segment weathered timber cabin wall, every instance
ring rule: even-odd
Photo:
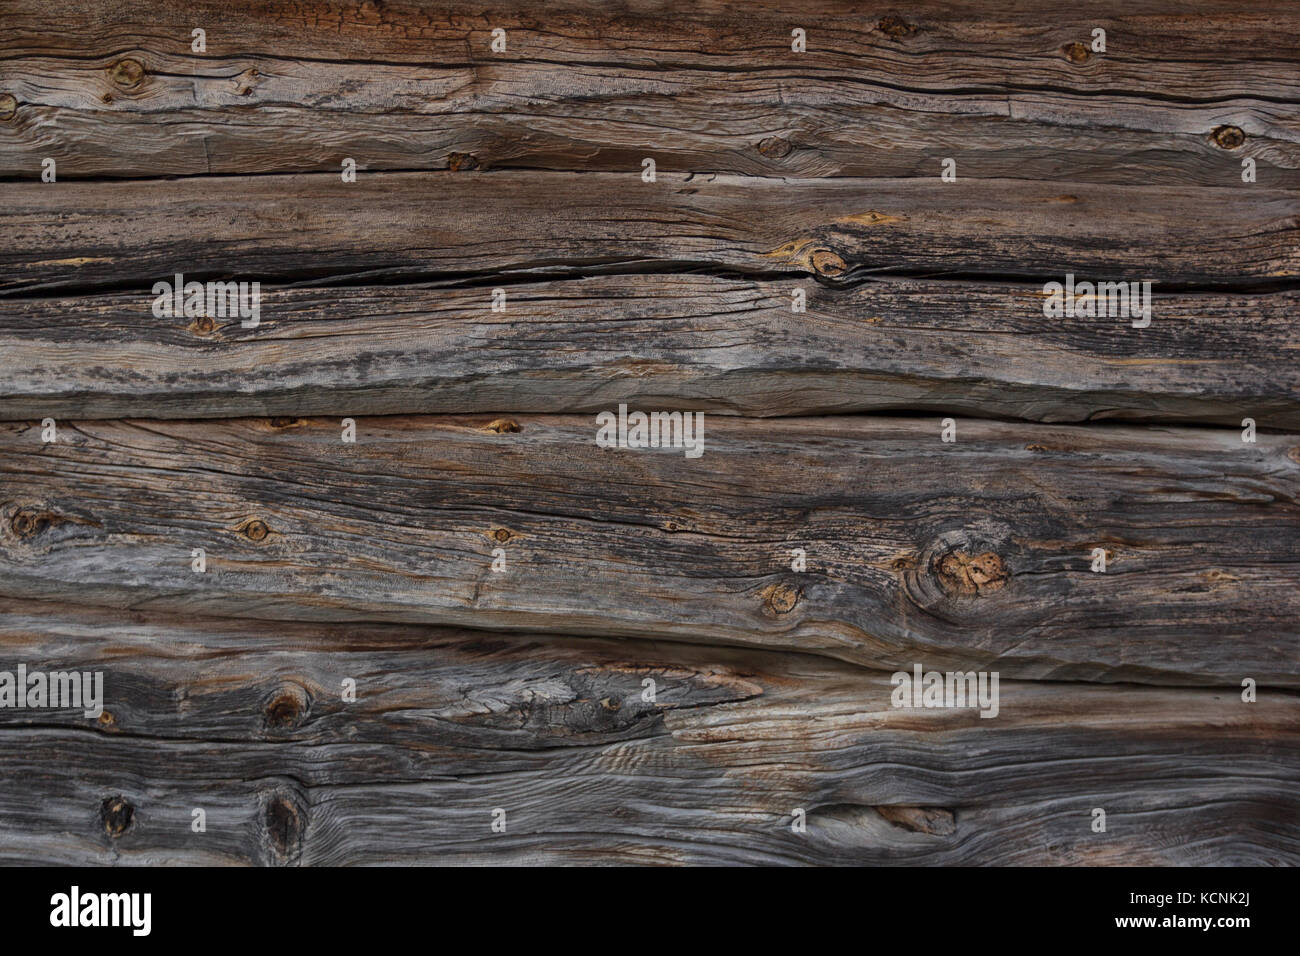
[[[331,3],[2,0],[0,78],[0,862],[22,863],[1298,864],[1300,852],[1300,7],[1268,3],[844,3]],[[699,447],[602,448],[598,415],[630,410],[703,414]],[[175,278],[258,284],[255,315],[172,308]],[[927,700],[899,685],[918,672],[997,674],[995,701]],[[1052,315],[1052,286],[1150,282],[1149,313],[1112,313],[1096,294]],[[102,674],[102,700],[63,707],[29,693],[28,678],[57,672]]]

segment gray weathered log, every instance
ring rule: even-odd
[[[239,55],[377,67],[458,65],[487,70],[496,65],[551,63],[593,68],[609,65],[683,72],[722,67],[737,73],[779,69],[855,77],[887,87],[955,92],[975,87],[1002,92],[1047,89],[1097,96],[1121,89],[1171,101],[1216,101],[1244,98],[1293,103],[1300,99],[1294,36],[1300,32],[1300,13],[1285,4],[1244,4],[1238,0],[1137,0],[1099,10],[1060,0],[1027,4],[1013,0],[917,0],[902,14],[866,10],[853,0],[810,0],[797,10],[736,0],[705,0],[669,12],[659,3],[610,4],[581,0],[548,4],[544,11],[523,0],[502,0],[486,13],[455,2],[305,3],[289,6],[264,0],[243,1],[235,18],[225,0],[198,0],[181,8],[165,0],[143,0],[126,6],[102,0],[48,0],[40,8],[9,8],[0,53],[4,61],[35,53],[76,61],[139,51],[201,63]],[[94,91],[150,99],[154,77],[121,71]],[[191,31],[197,23],[207,27],[207,53],[193,53]],[[1094,55],[1087,48],[1097,27],[1107,30],[1108,51]],[[491,31],[499,27],[510,35],[505,53],[490,52]],[[791,52],[792,25],[808,32],[807,53]]]
[[[1300,274],[1300,229],[1294,193],[1258,185],[1216,188],[1171,185],[1142,187],[973,180],[951,190],[929,180],[791,180],[666,175],[646,184],[635,169],[626,173],[459,172],[373,174],[348,185],[329,175],[204,177],[165,181],[21,183],[7,185],[0,227],[23,242],[0,248],[0,290],[8,293],[137,288],[145,292],[180,271],[190,280],[223,275],[266,282],[281,278],[384,281],[416,277],[524,277],[550,273],[723,271],[808,276],[841,282],[878,273],[1015,278],[1150,280],[1158,284],[1254,287],[1286,283]]]
[[[912,409],[1041,420],[1136,418],[1273,425],[1300,431],[1299,298],[1295,292],[1253,295],[1177,294],[1154,297],[1151,327],[1133,330],[1129,318],[1044,318],[1038,288],[898,279],[838,291],[811,281],[632,275],[511,285],[505,313],[491,311],[491,289],[402,286],[263,290],[260,326],[244,330],[237,319],[155,318],[150,296],[137,293],[10,300],[1,305],[0,348],[8,367],[0,381],[0,418],[149,416],[167,418],[471,412],[546,413],[600,410],[625,402],[765,416]],[[806,290],[807,312],[792,312],[794,289]]]
[[[642,158],[654,157],[661,171],[796,177],[923,177],[938,185],[942,159],[954,159],[960,180],[993,178],[1142,185],[1154,182],[1223,186],[1239,184],[1244,157],[1255,159],[1258,183],[1275,189],[1300,187],[1300,112],[1295,102],[1276,101],[1288,85],[1280,80],[1268,96],[1203,99],[1120,87],[1093,94],[1019,84],[1006,68],[976,64],[952,92],[940,86],[902,87],[863,57],[854,67],[821,67],[822,55],[794,57],[777,49],[766,67],[736,73],[726,53],[699,67],[667,70],[636,61],[584,64],[508,60],[444,65],[291,59],[276,55],[199,56],[119,51],[92,59],[32,55],[0,62],[0,90],[15,98],[15,112],[0,124],[0,176],[38,179],[46,156],[57,160],[60,179],[328,171],[338,176],[343,158],[353,158],[360,171],[514,167],[561,170],[640,171]],[[143,76],[126,90],[121,85],[124,62],[138,63]],[[1207,68],[1188,62],[1176,81],[1183,90]]]
[[[1294,864],[1300,861],[1300,698],[1264,691],[1253,705],[1231,691],[1001,682],[999,715],[985,720],[973,709],[894,709],[889,678],[805,655],[393,626],[266,624],[89,610],[17,601],[0,612],[1,667],[104,672],[106,713],[96,721],[69,711],[0,709],[0,859],[8,863],[231,864],[519,863]],[[491,833],[492,810],[506,810],[506,833]],[[796,807],[807,812],[807,833],[790,830]],[[341,701],[344,678],[356,680],[356,702]],[[206,810],[206,833],[192,831],[194,808]],[[1106,833],[1091,831],[1096,807],[1106,810]]]
[[[925,659],[1024,677],[1237,686],[1245,676],[1274,686],[1300,687],[1300,500],[1300,449],[1293,434],[1243,442],[1238,430],[958,423],[956,444],[941,443],[938,419],[706,419],[704,457],[690,459],[681,448],[598,449],[593,417],[527,417],[490,423],[485,417],[360,419],[355,444],[343,444],[338,419],[187,422],[63,422],[57,443],[43,444],[39,422],[0,427],[0,594],[266,618],[405,621],[502,629],[752,644],[806,650],[891,669]],[[191,572],[193,548],[207,550],[207,573]],[[807,549],[807,572],[791,570],[793,548]],[[1089,570],[1098,547],[1110,554],[1104,574]],[[505,574],[490,570],[497,547],[507,559]]]

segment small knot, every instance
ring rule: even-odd
[[[1025,446],[1026,450],[1032,452],[1044,452],[1048,450],[1043,444],[1032,443]]]
[[[107,835],[113,838],[119,838],[129,830],[134,820],[134,808],[126,799],[120,796],[112,796],[103,800],[100,810],[100,817]]]
[[[265,522],[260,519],[254,518],[250,518],[240,525],[236,530],[244,535],[251,540],[256,542],[260,542],[267,538],[270,532],[269,526]]]
[[[1245,142],[1245,133],[1237,126],[1225,125],[1216,128],[1212,133],[1212,137],[1217,145],[1224,149],[1230,150],[1238,148]]]
[[[490,537],[499,543],[503,544],[507,542],[513,537],[509,530],[499,526],[490,532]]]
[[[276,794],[269,798],[265,806],[264,819],[268,844],[280,859],[293,858],[300,851],[303,832],[305,828],[304,813],[288,795]]]
[[[47,512],[41,512],[25,509],[21,509],[14,513],[10,522],[11,530],[20,538],[29,538],[34,537],[44,531],[50,526],[52,516]]]
[[[138,60],[131,58],[125,58],[118,61],[109,68],[110,79],[117,85],[125,89],[130,89],[139,85],[145,77],[145,68]]]
[[[892,825],[908,831],[936,835],[951,835],[956,831],[955,814],[949,809],[933,807],[891,806],[876,806],[876,812]]]
[[[896,558],[891,561],[890,566],[892,570],[899,571],[914,570],[917,566],[917,560],[914,556],[908,555],[904,555]]]
[[[97,719],[97,723],[102,730],[112,730],[116,729],[116,723],[115,716],[110,712],[106,710],[101,713]]]
[[[232,81],[234,82],[236,95],[245,96],[250,96],[255,88],[260,74],[256,69],[250,69],[240,74]]]
[[[270,420],[271,427],[278,429],[284,429],[298,427],[304,425],[305,421],[301,419],[293,417],[272,417]]]
[[[18,104],[16,98],[9,93],[0,94],[0,121],[6,121],[12,119],[16,114]]]
[[[304,689],[296,684],[286,683],[266,704],[264,710],[266,726],[270,729],[292,729],[301,725],[310,709],[310,698]]]
[[[906,22],[903,18],[893,15],[888,15],[878,20],[877,27],[879,31],[896,40],[916,32],[917,27]]]
[[[486,429],[498,434],[509,433],[519,433],[522,429],[517,423],[512,420],[506,419],[497,419],[487,424]]]
[[[1211,569],[1202,576],[1210,583],[1215,585],[1236,583],[1240,580],[1237,576],[1221,569]]]
[[[936,570],[940,584],[949,595],[979,596],[996,591],[1005,586],[1010,576],[1000,556],[990,551],[972,557],[964,552],[954,550],[938,560]]]
[[[1081,42],[1074,42],[1061,47],[1062,51],[1070,62],[1077,64],[1085,63],[1090,57],[1090,52],[1087,46]]]
[[[479,162],[474,155],[466,153],[454,152],[449,155],[449,167],[451,171],[472,171],[480,168]]]
[[[1288,458],[1296,463],[1300,464],[1300,446],[1294,446],[1288,450],[1287,455]]]
[[[189,330],[194,334],[204,336],[211,334],[216,330],[216,324],[214,320],[211,316],[203,315],[196,318],[194,322],[189,326]]]
[[[838,276],[846,272],[847,266],[840,256],[829,250],[823,249],[817,249],[812,252],[810,260],[813,268],[817,273],[831,277]]]
[[[765,611],[772,615],[780,616],[789,613],[796,605],[800,597],[800,591],[787,584],[782,583],[771,585],[760,592],[763,602]]]
[[[788,140],[778,137],[768,137],[759,142],[757,149],[762,155],[774,159],[780,159],[789,155],[793,148]]]
[[[605,710],[616,712],[620,710],[622,705],[620,701],[608,697],[600,700],[600,704]]]

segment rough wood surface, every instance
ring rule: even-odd
[[[1161,285],[1255,287],[1293,280],[1300,272],[1300,226],[1294,194],[1266,188],[1132,187],[975,180],[952,192],[919,180],[782,180],[666,175],[645,184],[636,173],[376,173],[348,185],[326,175],[191,178],[171,181],[23,183],[8,185],[0,226],[25,240],[0,250],[0,292],[150,288],[179,270],[189,278],[229,275],[262,281],[309,277],[374,281],[418,277],[524,276],[550,273],[715,270],[818,277],[839,282],[878,273],[1064,279],[1069,271],[1095,279],[1150,280]]]
[[[491,289],[436,286],[289,288],[263,292],[261,325],[245,330],[237,319],[155,318],[151,296],[131,293],[9,300],[0,340],[8,366],[0,387],[0,417],[197,417],[476,412],[511,413],[597,411],[625,402],[655,409],[665,405],[756,416],[815,414],[902,409],[1041,420],[1155,419],[1268,425],[1300,430],[1300,331],[1296,329],[1297,293],[1156,295],[1151,327],[1134,330],[1126,318],[1043,318],[1038,287],[896,279],[836,290],[807,280],[631,275],[509,285],[506,312],[491,311]],[[806,291],[807,312],[791,311],[794,289]]]
[[[0,863],[533,863],[1300,864],[1300,325],[1300,6],[1253,1],[919,0],[903,9],[814,0],[797,7],[732,0],[460,4],[446,0],[0,1],[0,766]],[[594,414],[622,404],[644,411],[705,410],[704,454],[598,449]],[[967,709],[895,710],[889,674],[914,667],[1001,673],[998,719]],[[261,282],[260,320],[154,316],[152,286],[176,275]],[[5,704],[4,676],[19,665],[104,671],[105,716]],[[1153,320],[1044,316],[1044,282],[1152,281]],[[958,417],[956,444],[940,441],[940,419]]]
[[[873,11],[854,3],[805,3],[796,10],[723,2],[669,8],[659,4],[500,4],[488,13],[448,4],[237,4],[238,16],[228,16],[229,4],[101,3],[46,4],[40,13],[11,11],[0,48],[0,85],[15,101],[0,129],[0,175],[35,178],[43,156],[56,157],[66,178],[337,170],[346,155],[372,170],[511,166],[550,169],[636,169],[645,155],[655,155],[664,169],[783,176],[938,176],[938,158],[953,157],[966,177],[1140,183],[1155,179],[1231,186],[1246,155],[1259,163],[1263,183],[1294,188],[1300,181],[1300,59],[1291,40],[1300,30],[1294,9],[1160,2],[1086,10],[1070,5],[911,3],[904,15]],[[206,53],[192,52],[190,31],[201,24],[208,32]],[[807,31],[808,52],[790,51],[793,26]],[[505,52],[488,48],[494,27],[508,32]],[[1089,50],[1095,28],[1107,30],[1107,52]]]
[[[524,635],[510,637],[412,627],[279,625],[88,611],[18,601],[0,612],[0,643],[13,659],[105,672],[105,717],[1,710],[0,861],[43,862],[262,864],[485,863],[1291,864],[1299,863],[1300,698],[1271,692],[1248,705],[1233,691],[1004,682],[998,719],[982,720],[976,712],[892,708],[888,677],[801,655]],[[355,703],[343,703],[339,688],[349,676],[358,683]],[[493,808],[506,810],[506,833],[490,832]],[[1107,833],[1090,831],[1095,807],[1107,811]],[[191,830],[195,807],[206,809],[206,833]],[[790,829],[796,807],[807,813],[807,833]],[[655,702],[642,699],[647,677],[655,682]]]
[[[484,418],[387,418],[358,420],[356,444],[343,444],[338,420],[66,422],[59,442],[43,445],[37,423],[0,428],[0,594],[243,616],[324,620],[366,619],[774,646],[827,654],[891,670],[917,658],[1033,678],[1237,685],[1246,676],[1276,686],[1299,687],[1297,564],[1300,560],[1300,448],[1291,434],[1244,445],[1236,431],[1025,426],[963,421],[955,444],[941,443],[937,419],[708,419],[703,457],[687,459],[681,449],[598,449],[594,418],[526,417],[493,426]],[[792,572],[790,548],[807,549],[808,572]],[[1111,552],[1106,573],[1090,571],[1095,547]],[[206,549],[208,571],[191,572],[192,548]],[[490,569],[497,546],[508,559],[504,574]]]

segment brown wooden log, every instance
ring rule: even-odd
[[[891,670],[925,659],[1014,677],[1233,686],[1247,677],[1272,686],[1300,687],[1297,656],[1300,453],[1294,436],[1262,436],[1252,445],[1232,430],[1033,426],[960,421],[955,444],[941,442],[938,418],[706,419],[703,457],[687,458],[683,448],[598,448],[593,417],[521,417],[509,422],[466,417],[360,419],[355,444],[344,444],[337,418],[194,422],[64,422],[58,442],[43,445],[39,422],[0,429],[0,595],[275,619],[404,621],[486,628],[759,645],[815,652]],[[194,548],[207,551],[207,573],[190,569]],[[807,551],[807,572],[793,571],[794,548]],[[1105,573],[1091,571],[1096,548],[1109,555]],[[492,571],[493,556],[507,560],[504,574]]]
[[[504,0],[485,12],[448,2],[304,3],[290,7],[265,0],[240,2],[235,16],[222,0],[199,0],[182,8],[163,0],[144,0],[126,7],[99,0],[53,0],[38,9],[10,9],[0,53],[7,60],[29,53],[82,61],[130,51],[184,58],[197,65],[236,54],[378,67],[547,63],[689,71],[722,67],[739,72],[781,69],[854,76],[882,86],[950,91],[984,87],[998,92],[1049,89],[1096,95],[1123,89],[1170,101],[1245,98],[1294,102],[1300,91],[1291,36],[1300,31],[1300,14],[1282,4],[1202,0],[1194,5],[1162,0],[1084,7],[1072,2],[924,1],[910,4],[905,14],[874,13],[846,0],[812,0],[795,11],[733,0],[709,0],[669,12],[657,3],[629,3],[615,7],[586,0],[548,4],[545,10],[518,0]],[[154,76],[119,69],[103,91],[148,98]],[[209,31],[206,55],[192,52],[191,30],[199,24]],[[791,52],[791,26],[807,30],[807,53]],[[503,54],[489,49],[492,28],[506,29],[509,41]],[[1092,30],[1107,30],[1107,53],[1091,53]]]
[[[646,184],[635,169],[625,174],[481,172],[374,174],[349,185],[327,175],[192,178],[172,181],[25,183],[8,186],[0,226],[25,241],[0,250],[0,291],[34,293],[134,288],[146,292],[178,271],[191,279],[228,276],[261,281],[328,278],[336,284],[435,278],[527,277],[618,272],[730,271],[766,275],[814,276],[837,283],[891,272],[927,276],[1065,280],[1068,272],[1094,280],[1153,281],[1157,291],[1180,286],[1260,287],[1293,281],[1300,267],[1294,194],[1257,185],[1215,189],[1169,185],[1134,187],[974,180],[949,191],[928,180],[798,180],[665,176]]]
[[[865,55],[846,65],[829,64],[823,52],[794,57],[777,46],[750,70],[726,51],[668,69],[611,52],[611,62],[491,59],[468,63],[390,62],[391,51],[375,49],[370,61],[246,53],[210,56],[119,49],[94,58],[30,55],[0,62],[0,90],[15,98],[13,114],[0,123],[0,176],[37,180],[45,157],[55,158],[61,179],[324,171],[339,176],[345,157],[366,171],[497,168],[639,172],[643,157],[654,157],[661,171],[792,177],[919,177],[939,185],[942,160],[953,159],[960,179],[997,179],[1146,185],[1155,182],[1227,187],[1240,184],[1243,158],[1255,160],[1257,183],[1273,188],[1300,188],[1300,118],[1290,89],[1297,64],[1254,64],[1278,77],[1257,83],[1258,94],[1204,99],[1194,91],[1208,72],[1205,64],[1184,63],[1160,92],[1115,73],[1123,61],[1109,58],[1093,72],[1110,77],[1111,88],[1085,94],[1034,81],[986,57],[956,69],[969,76],[910,81]],[[129,90],[121,87],[124,62],[140,65]],[[1045,49],[1036,59],[1057,60],[1061,51]]]
[[[820,658],[752,651],[392,626],[275,624],[112,612],[17,601],[0,611],[1,666],[103,672],[106,709],[97,720],[66,710],[0,709],[0,859],[7,863],[298,864],[450,863],[1296,864],[1300,703],[1293,694],[1265,692],[1248,704],[1234,691],[1002,682],[998,717],[984,720],[974,709],[895,709],[889,679]],[[506,810],[506,833],[491,832],[494,808]],[[1106,810],[1106,833],[1092,832],[1093,808]],[[356,702],[342,701],[343,678],[356,680]],[[796,808],[806,811],[806,833],[791,830]],[[194,808],[205,809],[206,832],[193,832]]]
[[[9,300],[0,342],[8,367],[0,385],[0,417],[11,418],[290,416],[427,412],[548,413],[601,410],[622,402],[764,416],[908,409],[1044,420],[1154,419],[1258,424],[1300,430],[1300,372],[1293,357],[1300,344],[1294,321],[1300,304],[1296,293],[1156,295],[1150,328],[1133,329],[1128,318],[1044,318],[1039,288],[901,279],[836,290],[807,280],[631,275],[509,285],[505,312],[491,311],[492,289],[412,286],[264,289],[258,328],[242,329],[239,319],[156,318],[148,295],[130,293]],[[806,293],[807,312],[791,311],[796,288]]]

